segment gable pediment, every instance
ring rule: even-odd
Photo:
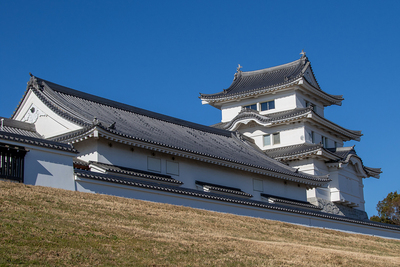
[[[308,66],[304,72],[304,76],[303,76],[306,81],[314,87],[320,89],[320,88],[317,82],[310,65],[308,65]]]

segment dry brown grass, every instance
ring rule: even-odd
[[[75,192],[35,186],[30,186],[0,181],[0,265],[77,265],[82,266],[105,265],[132,266],[309,266],[400,266],[400,241],[305,227],[267,220],[201,210],[183,207],[108,196]]]

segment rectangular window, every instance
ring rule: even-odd
[[[271,109],[275,109],[275,104],[274,100],[266,102],[260,104],[261,108],[261,111],[269,110]]]
[[[150,157],[148,157],[148,170],[152,171],[161,172],[161,160],[156,158]]]
[[[253,105],[249,105],[242,107],[245,108],[255,110],[257,110],[257,104],[251,104]]]
[[[167,174],[178,175],[179,175],[179,163],[170,161],[166,161],[166,170]]]
[[[280,133],[274,133],[273,136],[273,144],[275,145],[276,144],[280,144]]]
[[[264,135],[263,138],[263,144],[264,146],[268,146],[271,145],[271,139],[270,134],[266,134],[268,135]]]
[[[315,134],[312,130],[311,132],[311,141],[314,145],[315,141]]]
[[[263,138],[263,145],[266,146],[280,144],[280,133],[276,133],[272,134],[272,138],[271,139],[271,134],[264,135]]]

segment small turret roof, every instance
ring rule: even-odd
[[[324,148],[322,144],[316,144],[305,143],[301,144],[289,146],[266,150],[265,153],[269,156],[280,161],[285,162],[302,158],[313,157],[317,155],[324,159],[329,163],[333,163],[337,162],[347,164],[350,160],[351,157],[355,157],[359,159],[362,165],[362,169],[366,172],[365,173],[368,177],[372,177],[379,178],[379,175],[382,173],[381,168],[375,168],[364,166],[361,159],[357,154],[353,146],[349,147]]]
[[[9,142],[9,141],[21,143],[22,144],[45,147],[51,149],[63,150],[68,152],[77,153],[77,152],[71,145],[52,141],[45,139],[37,132],[36,133],[35,125],[30,123],[18,121],[11,119],[0,117],[1,122],[0,131],[0,142]]]
[[[263,93],[276,90],[281,87],[287,87],[302,78],[315,90],[318,91],[319,95],[327,100],[332,104],[336,104],[340,105],[342,100],[343,100],[342,95],[331,95],[321,90],[312,70],[310,62],[307,57],[303,54],[301,58],[295,61],[285,64],[260,70],[244,72],[241,69],[240,64],[234,76],[234,80],[227,90],[226,88],[221,92],[213,94],[200,94],[200,99],[209,103],[231,100]]]

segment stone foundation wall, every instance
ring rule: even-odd
[[[340,204],[336,204],[326,200],[318,198],[317,200],[318,202],[318,206],[322,208],[322,212],[339,215],[345,216],[349,218],[357,219],[362,220],[368,220],[368,216],[366,212],[348,207]]]

